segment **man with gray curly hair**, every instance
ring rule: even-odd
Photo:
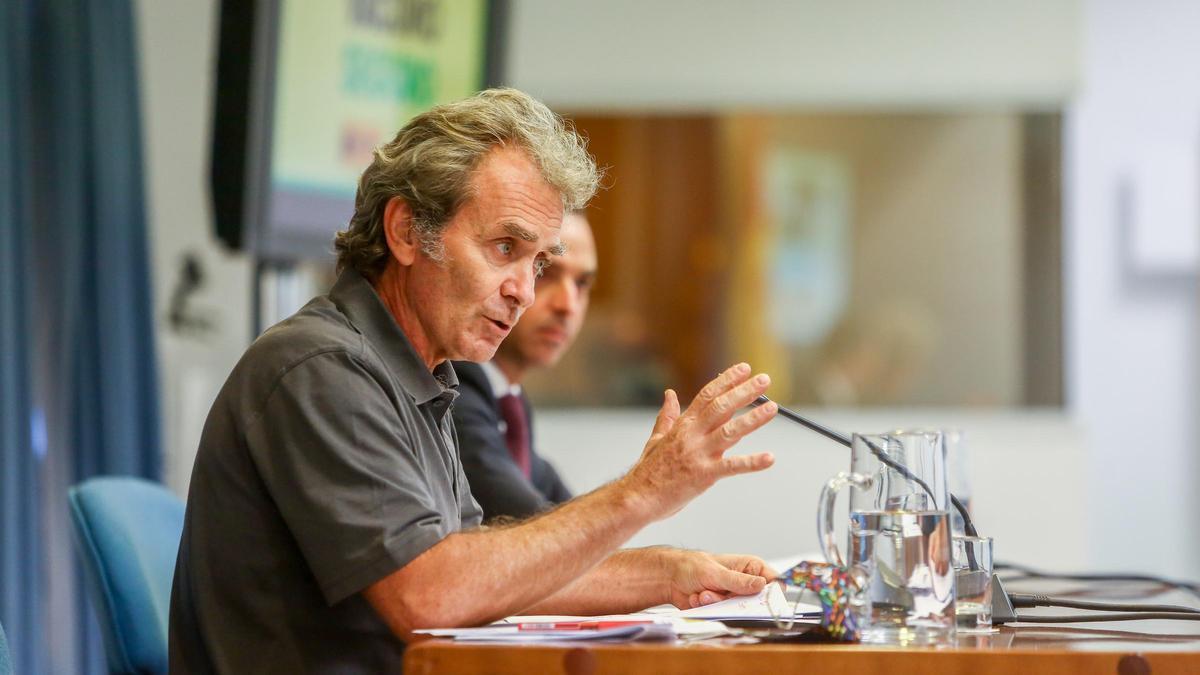
[[[639,460],[624,476],[540,516],[504,527],[479,527],[481,514],[464,475],[450,414],[457,381],[450,359],[486,361],[532,302],[536,276],[562,252],[559,233],[565,211],[583,206],[597,187],[598,173],[580,138],[542,104],[516,90],[500,89],[433,109],[415,118],[379,151],[360,181],[354,217],[336,241],[340,274],[333,288],[257,339],[229,376],[206,422],[192,477],[172,596],[170,638],[171,672],[397,672],[412,632],[420,628],[476,625],[514,614],[599,614],[632,611],[668,601],[684,608],[761,590],[772,572],[755,556],[720,556],[662,547],[616,550],[638,530],[677,511],[721,478],[767,468],[771,455],[726,456],[727,449],[776,414],[771,404],[734,418],[734,414],[764,391],[770,379],[738,363],[710,382],[684,411],[670,389]]]

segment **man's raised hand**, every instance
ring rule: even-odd
[[[658,518],[666,517],[712,486],[716,481],[729,476],[766,469],[774,463],[771,453],[726,456],[726,452],[740,440],[772,419],[779,409],[775,403],[768,403],[735,417],[736,413],[764,393],[771,381],[765,373],[751,377],[750,367],[743,363],[729,368],[704,387],[682,413],[674,391],[667,391],[653,430],[640,459],[626,477],[627,484],[636,492],[644,496]]]

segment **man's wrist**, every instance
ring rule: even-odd
[[[643,480],[632,471],[614,482],[618,500],[627,509],[631,516],[641,522],[648,524],[658,519],[662,509],[652,488],[647,481]]]
[[[654,547],[653,553],[655,557],[656,567],[659,571],[661,580],[659,604],[674,604],[674,591],[677,581],[679,567],[682,557],[680,549],[664,546]]]

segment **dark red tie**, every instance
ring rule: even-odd
[[[508,394],[499,398],[500,412],[506,424],[505,435],[506,444],[514,461],[528,479],[531,473],[531,462],[530,443],[527,420],[523,404],[518,395]]]

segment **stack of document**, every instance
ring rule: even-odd
[[[591,617],[569,616],[514,616],[487,626],[472,628],[428,629],[415,632],[462,641],[524,642],[669,640],[674,639],[697,640],[736,634],[720,621],[759,621],[767,623],[796,609],[796,618],[803,620],[820,615],[820,606],[787,602],[778,584],[768,584],[760,594],[733,598],[701,607],[682,610],[670,606],[655,607],[641,613]]]
[[[646,611],[651,614],[692,619],[700,619],[712,621],[759,621],[767,623],[777,618],[786,619],[790,613],[794,612],[793,619],[804,619],[819,618],[821,614],[821,606],[808,603],[796,603],[794,599],[789,599],[778,584],[769,583],[757,595],[739,596],[723,601],[686,610],[680,610],[669,605],[653,608]]]
[[[669,640],[680,638],[698,639],[730,634],[724,625],[716,622],[688,620],[645,614],[628,614],[595,617],[555,616],[516,616],[484,627],[449,629],[431,629],[416,632],[463,641],[526,642]]]

